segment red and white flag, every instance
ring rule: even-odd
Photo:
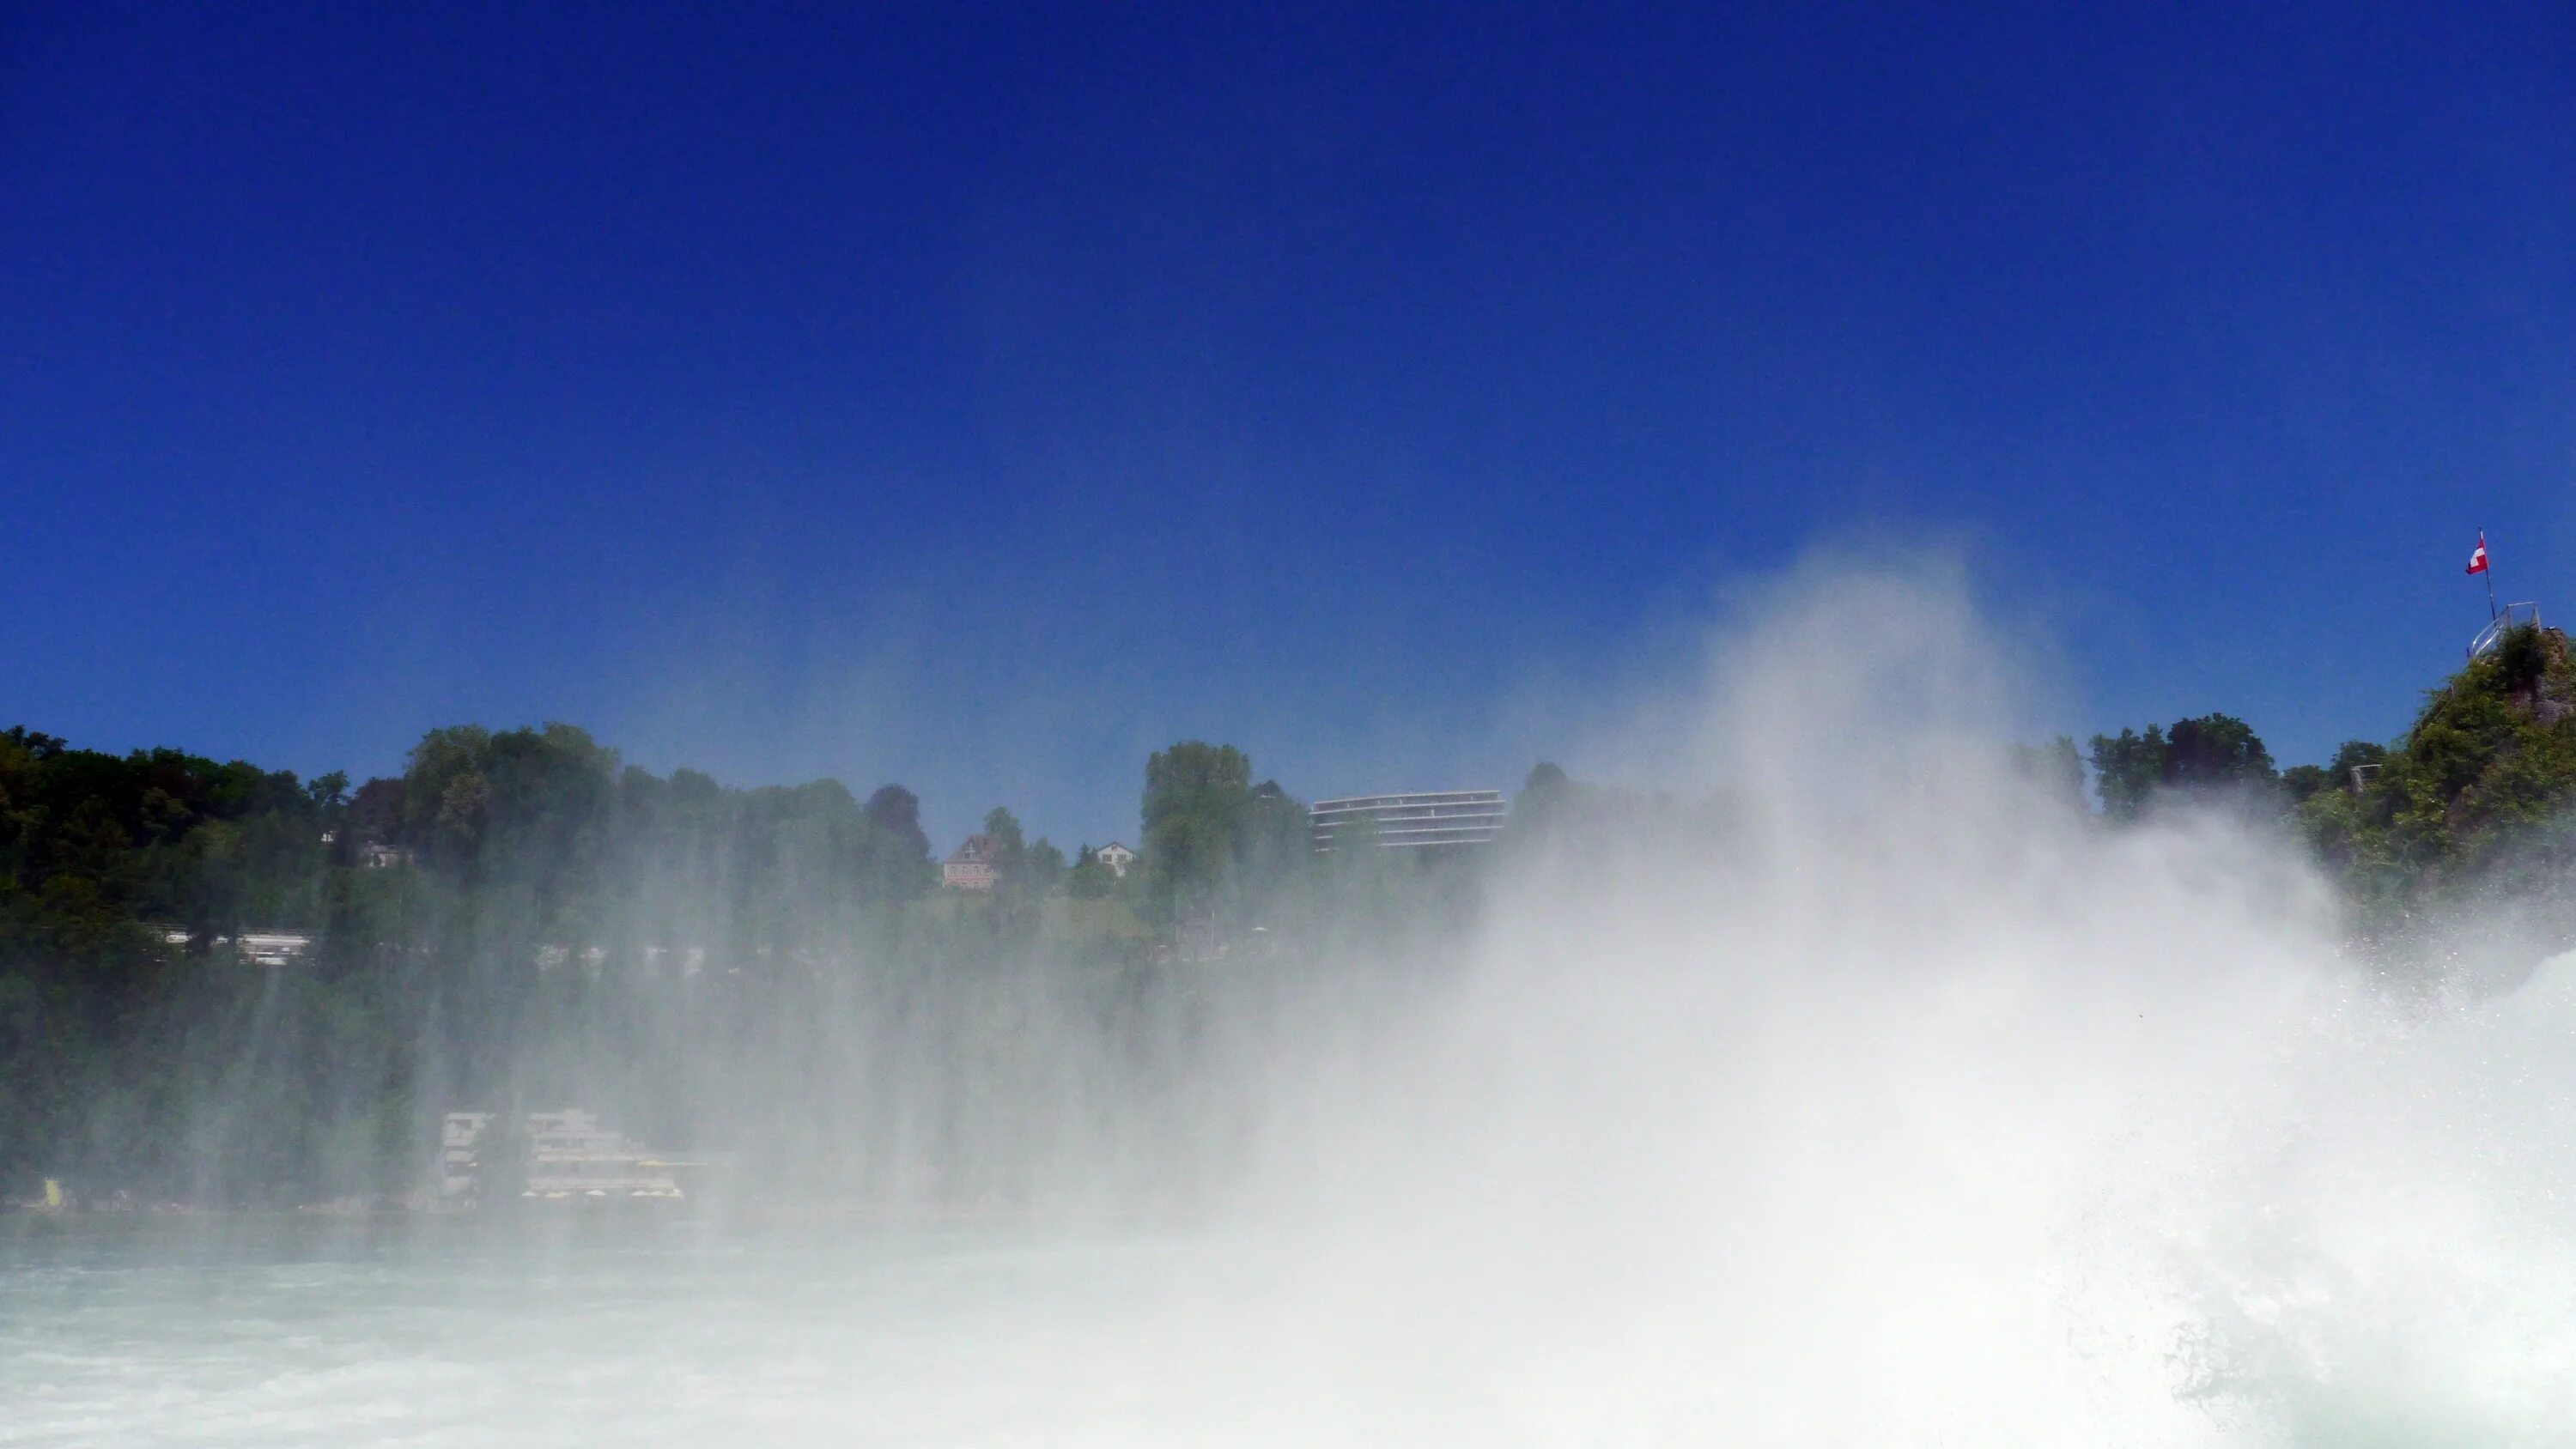
[[[2467,574],[2478,574],[2488,571],[2489,563],[2487,546],[2481,530],[2477,546],[2472,555],[2466,569]]]

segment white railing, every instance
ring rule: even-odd
[[[2523,626],[2538,627],[2541,622],[2536,603],[2527,601],[2506,605],[2476,637],[2468,647],[2467,655],[2472,661],[2496,647],[2504,634],[2512,628]]]

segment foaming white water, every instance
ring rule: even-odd
[[[1636,776],[1722,791],[1722,809],[1637,816],[1518,865],[1479,920],[1470,968],[1441,991],[1385,992],[1380,1010],[1272,1022],[1266,1149],[1209,1228],[1187,1236],[880,1239],[709,1253],[584,1251],[529,1262],[473,1248],[284,1268],[64,1272],[35,1258],[0,1281],[0,1432],[28,1442],[699,1442],[2028,1445],[2551,1445],[2576,1421],[2576,960],[2556,959],[2511,993],[2476,1001],[2392,990],[2341,952],[2332,898],[2287,842],[2218,811],[2106,831],[2008,768],[2012,683],[1954,588],[1886,577],[1806,583],[1845,610],[1757,623],[1722,652],[1703,696],[1629,762]]]
[[[1227,1422],[1234,1406],[1212,1397],[1208,1361],[1241,1303],[1264,1292],[1260,1254],[1176,1239],[1118,1241],[989,1233],[890,1236],[862,1244],[758,1243],[708,1250],[675,1243],[496,1248],[431,1230],[367,1248],[314,1242],[309,1232],[266,1232],[262,1260],[209,1270],[159,1262],[169,1239],[57,1245],[87,1267],[18,1268],[0,1276],[0,1443],[155,1445],[965,1444],[1195,1442],[1198,1429]]]
[[[2431,1007],[2390,993],[2339,950],[2332,899],[2290,843],[2217,811],[2116,832],[2076,815],[2006,767],[1997,658],[1951,591],[1848,580],[1817,592],[1867,606],[1777,621],[1722,657],[1712,705],[1658,765],[1731,785],[1714,833],[1658,828],[1538,866],[1493,909],[1473,987],[1428,1034],[1345,1081],[1292,1160],[1325,1163],[1311,1208],[1321,1299],[1339,1368],[1482,1386],[1480,1433],[1547,1442],[2346,1444],[2561,1442],[2576,1406],[2576,1199],[2569,1190],[2576,989],[2562,963],[2505,999]]]

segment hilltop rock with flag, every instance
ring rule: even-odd
[[[2385,931],[2428,916],[2444,916],[2511,893],[2556,898],[2569,892],[2523,889],[2576,879],[2576,655],[2565,632],[2534,622],[2502,628],[2492,645],[2434,691],[2408,732],[2379,761],[2300,804],[2297,818],[2328,864],[2343,874],[2365,916]]]

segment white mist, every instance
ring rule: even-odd
[[[2511,993],[2471,1001],[2384,978],[2342,952],[2334,900],[2288,841],[2218,811],[2109,831],[2011,772],[2012,674],[1955,587],[1904,573],[1832,580],[1838,617],[1782,613],[1726,642],[1700,703],[1627,771],[1724,798],[1593,850],[1521,861],[1491,895],[1463,975],[1263,1023],[1257,1148],[1213,1209],[1180,1229],[1046,1225],[518,1256],[492,1251],[116,1274],[25,1269],[0,1284],[0,1442],[1681,1444],[1878,1445],[2535,1445],[2568,1442],[2576,1382],[2576,961],[2553,960]]]

